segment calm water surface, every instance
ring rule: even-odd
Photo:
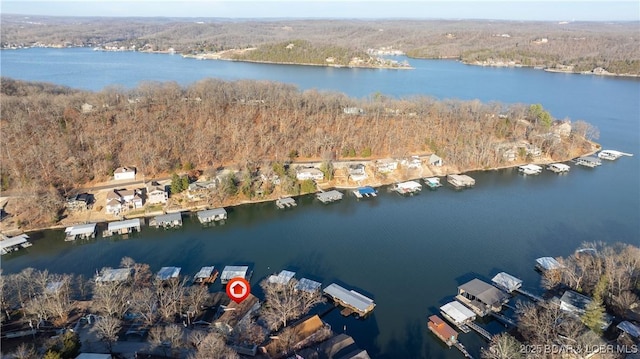
[[[81,243],[64,243],[62,231],[47,231],[35,235],[34,245],[26,251],[2,258],[2,270],[11,273],[28,266],[59,272],[74,272],[90,276],[103,266],[116,266],[123,255],[151,265],[154,270],[170,265],[182,266],[183,274],[192,275],[203,265],[251,264],[255,271],[252,284],[281,269],[289,269],[327,285],[336,281],[371,296],[378,303],[373,315],[365,320],[341,317],[337,310],[324,317],[338,333],[344,330],[375,358],[460,358],[459,352],[444,348],[426,329],[425,317],[450,300],[459,285],[475,277],[487,280],[502,270],[522,278],[526,288],[539,292],[539,277],[532,269],[536,257],[567,255],[584,241],[640,243],[640,80],[548,73],[530,69],[502,69],[467,66],[453,61],[409,60],[415,70],[342,69],[193,60],[169,55],[99,52],[83,49],[33,49],[0,52],[2,75],[19,79],[45,81],[96,91],[110,85],[134,87],[141,81],[175,81],[185,85],[203,78],[275,80],[295,84],[300,88],[339,91],[355,97],[366,97],[377,92],[396,97],[419,95],[511,103],[541,103],[557,118],[582,119],[599,127],[603,147],[635,153],[635,157],[625,157],[592,170],[575,167],[564,177],[545,172],[539,176],[522,177],[514,169],[469,174],[476,179],[476,188],[459,192],[447,187],[406,198],[381,190],[378,198],[359,201],[348,194],[342,202],[322,206],[310,196],[302,198],[297,209],[278,211],[273,203],[241,206],[231,209],[226,225],[205,229],[189,218],[181,230],[165,231],[146,228],[133,239],[102,239]],[[476,354],[484,343],[477,335],[463,334],[460,340]],[[492,321],[482,324],[494,333],[502,328]]]

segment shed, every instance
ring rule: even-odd
[[[158,273],[157,272],[156,278],[163,281],[175,278],[178,278],[181,268],[179,267],[162,267]]]
[[[373,300],[355,291],[351,290],[350,291],[334,283],[331,284],[322,291],[336,302],[343,306],[356,312],[361,316],[364,316],[374,310],[375,304]]]
[[[214,209],[206,210],[197,212],[197,216],[200,222],[204,224],[216,221],[221,221],[227,219],[227,211],[223,208],[216,208]]]
[[[295,276],[295,272],[284,270],[283,270],[277,275],[272,275],[268,277],[268,282],[271,283],[275,283],[283,285],[287,284]]]
[[[469,321],[472,321],[476,319],[476,314],[468,308],[461,303],[457,301],[452,301],[440,307],[440,310],[444,317],[452,321],[455,325],[463,324]]]
[[[84,239],[91,238],[95,238],[96,232],[96,223],[90,223],[88,224],[82,224],[69,227],[65,229],[66,238],[64,240],[69,241],[75,240],[79,238]]]
[[[511,275],[505,272],[501,272],[492,278],[492,283],[501,289],[509,293],[510,293],[518,289],[522,286],[522,280]]]
[[[225,266],[221,274],[220,278],[222,284],[226,284],[230,279],[238,277],[243,278],[249,280],[251,274],[248,266]]]
[[[311,293],[319,290],[321,286],[321,283],[305,278],[301,278],[297,285],[296,284],[296,289],[307,292]]]

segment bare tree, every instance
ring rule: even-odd
[[[12,356],[16,359],[34,359],[38,358],[38,356],[33,346],[29,344],[23,343],[22,342],[15,350],[12,354]]]
[[[491,342],[488,348],[483,348],[481,352],[481,357],[484,359],[519,359],[524,357],[524,354],[521,349],[521,344],[517,340],[507,333],[502,333],[492,337]]]
[[[238,359],[239,357],[237,353],[226,345],[224,339],[219,333],[212,332],[203,337],[199,335],[190,337],[192,342],[196,348],[195,352],[189,355],[188,359]]]
[[[208,289],[206,286],[191,286],[186,290],[186,294],[184,298],[184,302],[186,307],[185,310],[191,312],[196,316],[202,310],[203,306],[207,301],[210,297]]]
[[[150,325],[154,323],[157,317],[157,311],[156,309],[158,301],[156,291],[151,288],[145,287],[143,288],[136,288],[132,293],[130,302],[132,310],[139,314],[144,323]]]
[[[271,330],[275,330],[281,327],[286,327],[289,320],[298,318],[308,312],[314,305],[324,302],[324,299],[319,291],[308,292],[296,289],[298,282],[295,278],[284,284],[270,283],[266,279],[260,284],[265,294],[265,303],[261,311],[261,315],[265,320]]]
[[[176,351],[183,346],[184,340],[184,332],[183,327],[175,324],[171,324],[166,326],[154,326],[149,332],[149,341],[154,348],[160,348],[166,357],[168,353]]]
[[[114,343],[118,340],[118,334],[120,330],[121,326],[121,320],[110,316],[105,316],[96,321],[92,329],[96,334],[99,339],[105,343],[107,349],[111,354],[113,351],[113,347]]]
[[[131,287],[125,283],[117,281],[113,281],[109,282],[103,282],[97,283],[94,289],[92,308],[99,313],[120,318],[124,315],[131,305]]]
[[[158,306],[158,312],[162,318],[167,321],[171,320],[173,316],[180,314],[185,293],[186,277],[179,281],[176,277],[167,281],[163,281],[156,279],[154,283]]]

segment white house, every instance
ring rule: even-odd
[[[168,193],[161,187],[152,187],[148,189],[147,196],[147,202],[151,204],[157,204],[161,203],[163,204],[167,202],[168,200]]]
[[[135,179],[136,172],[136,168],[126,167],[118,167],[114,172],[114,179],[117,180],[131,180]]]
[[[318,169],[316,168],[298,168],[296,171],[296,178],[301,181],[306,180],[322,180],[324,177],[324,173]]]
[[[106,213],[111,214],[115,214],[117,215],[122,209],[122,203],[117,199],[108,199],[105,206],[106,210]]]
[[[441,157],[440,157],[435,154],[431,154],[429,157],[428,161],[429,165],[434,166],[438,166],[438,167],[443,165],[443,161]]]
[[[350,165],[348,169],[349,176],[352,180],[356,181],[360,181],[365,179],[368,178],[368,177],[365,170],[365,165],[363,164],[356,164],[354,165]]]
[[[397,169],[398,163],[398,161],[391,159],[381,159],[383,160],[379,160],[376,164],[377,171],[381,173],[389,173]]]

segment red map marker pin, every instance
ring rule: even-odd
[[[250,292],[250,286],[248,281],[241,277],[231,278],[227,284],[226,288],[226,292],[230,299],[239,304],[249,296]]]

